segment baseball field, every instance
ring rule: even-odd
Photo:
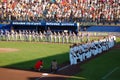
[[[37,60],[42,59],[44,63],[43,67],[43,71],[45,71],[49,72],[50,66],[52,60],[55,59],[58,61],[59,66],[63,65],[63,64],[65,65],[61,67],[63,67],[69,64],[69,45],[71,44],[60,44],[48,43],[30,42],[8,42],[0,41],[0,67],[7,68],[23,70],[33,71],[34,66]],[[80,66],[80,71],[79,71],[74,75],[72,76],[77,77],[78,77],[77,79],[73,78],[69,80],[80,80],[79,76],[85,78],[85,80],[120,80],[120,38],[117,38],[117,42],[115,47],[107,52],[97,56],[92,59],[89,60],[81,64],[79,64]]]

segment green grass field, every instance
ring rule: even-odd
[[[16,48],[20,50],[16,52],[4,53],[0,53],[0,66],[3,67],[8,67],[22,69],[31,69],[33,67],[37,60],[42,59],[44,62],[44,69],[46,69],[50,68],[51,61],[54,59],[56,59],[60,65],[61,64],[64,63],[64,62],[69,60],[68,51],[69,53],[69,45],[63,44],[53,44],[41,43],[37,43],[21,42],[0,42],[0,47],[3,48]]]
[[[37,60],[42,59],[44,62],[44,69],[46,69],[50,68],[50,64],[53,59],[56,59],[58,61],[59,65],[61,64],[69,61],[69,44],[55,44],[39,43],[21,42],[0,42],[0,48],[15,48],[20,50],[16,52],[14,52],[4,53],[0,52],[0,67],[8,67],[12,68],[23,69],[28,70],[32,68]],[[81,67],[82,71],[78,74],[74,75],[77,77],[83,77],[87,79],[85,80],[120,80],[120,75],[119,77],[120,71],[120,50],[118,49],[113,49],[107,53],[99,56],[97,58],[93,59],[86,63],[81,65]],[[118,39],[117,40],[118,44],[120,44],[120,38]],[[80,80],[78,79],[69,79],[72,80]],[[111,75],[108,75],[109,74]]]

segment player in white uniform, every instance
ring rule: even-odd
[[[59,31],[58,33],[58,37],[57,35],[58,39],[59,44],[61,41],[61,35]]]
[[[82,59],[85,60],[86,53],[85,44],[80,45],[83,47],[81,47],[82,49],[82,53],[83,51],[82,55]]]
[[[80,43],[78,47],[79,51],[78,49],[79,53],[79,55],[78,55],[81,62],[83,61],[83,55],[82,57],[83,51],[82,43],[81,45]]]
[[[66,42],[65,41],[65,35],[63,31],[62,33],[62,43]]]
[[[69,53],[70,51],[69,55],[70,63],[71,65],[76,64],[74,62],[75,58],[74,49],[73,51],[73,46],[70,46],[70,50]]]
[[[39,33],[39,41],[43,41],[43,35],[41,31]]]
[[[81,33],[80,38],[81,40],[81,44],[84,40],[84,36],[82,32]]]
[[[7,41],[10,41],[10,33],[11,32],[7,31]]]
[[[80,41],[80,36],[79,31],[76,36],[77,36],[77,40],[76,40],[78,44]]]
[[[49,38],[49,42],[53,42],[53,33],[51,32],[48,34]]]
[[[67,44],[69,41],[68,33],[66,31],[65,36],[65,40]]]
[[[108,41],[109,39],[109,48],[112,48],[112,39],[110,35]]]
[[[32,41],[35,41],[35,31],[32,31]]]
[[[107,50],[106,43],[106,38],[105,37],[99,41],[103,42],[102,43],[102,47],[103,51],[106,51]]]
[[[43,34],[43,41],[47,41],[46,35],[46,31],[44,31]]]
[[[77,42],[76,41],[76,35],[73,31],[73,37],[72,35],[73,39],[73,43]]]
[[[0,33],[0,40],[3,40],[4,36],[4,32],[1,28]]]
[[[18,34],[16,30],[14,33],[14,40],[17,41],[18,37],[17,39],[18,35],[17,37]]]
[[[18,35],[18,40],[22,41],[22,33],[20,29]]]
[[[94,56],[98,54],[98,50],[96,46],[95,45],[95,41],[92,41],[91,44],[91,52]]]
[[[39,35],[37,31],[35,33],[35,41],[38,42],[39,40]]]
[[[8,41],[7,37],[8,38],[7,36],[7,32],[9,31],[5,30],[5,35],[4,33],[5,37],[5,40]]]
[[[90,50],[91,44],[90,42],[86,42],[85,46],[86,48],[86,59],[87,59],[91,58],[92,54]]]
[[[54,35],[54,43],[58,42],[57,41],[57,33],[55,31],[53,35]]]
[[[102,46],[100,45],[101,43],[99,39],[98,40],[97,42],[96,40],[96,44],[98,48],[98,53],[102,53]]]
[[[70,30],[69,35],[69,43],[73,42],[72,41],[72,34]]]
[[[51,30],[50,29],[49,27],[46,33],[47,42],[52,42],[53,35]]]
[[[14,41],[14,30],[12,30],[11,33],[11,40]]]
[[[77,60],[79,59],[78,52],[78,47],[75,43],[73,46],[73,50],[74,60],[74,64],[77,64]]]
[[[90,37],[88,36],[90,36],[88,32],[86,35],[86,41],[89,42],[90,41]]]
[[[113,47],[115,45],[116,41],[116,36],[112,36],[113,42]]]
[[[28,41],[31,42],[32,41],[31,37],[32,39],[32,34],[30,30],[29,29],[28,36]]]

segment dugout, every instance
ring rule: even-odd
[[[22,30],[27,30],[34,31],[32,30],[37,31],[39,31],[37,32],[46,30],[44,26],[40,26],[30,25],[12,25],[12,29],[17,30],[15,31]]]
[[[75,26],[46,26],[46,27],[51,29],[52,30],[50,31],[61,32],[65,30],[73,32],[76,32],[77,27]]]
[[[76,32],[77,27],[75,26],[42,26],[28,25],[14,25],[13,24],[12,29],[19,31],[17,30],[29,30],[33,31],[31,30],[38,31],[43,31],[48,29],[49,28],[52,30],[50,31],[55,31],[55,32],[67,30],[72,32]]]
[[[78,28],[79,26],[75,23],[65,23],[51,22],[43,22],[45,23],[41,22],[12,22],[11,25],[12,25],[12,29],[17,30],[17,31],[20,30],[30,30],[39,31],[37,32],[47,30],[49,28],[52,30],[50,31],[55,31],[55,32],[67,30],[67,31],[76,32],[80,29]]]

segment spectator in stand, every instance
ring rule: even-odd
[[[99,23],[102,22],[106,22],[104,21],[111,23],[111,22],[115,22],[119,21],[120,15],[120,0],[2,0],[0,3],[0,9],[1,19],[4,20],[14,20],[31,21],[35,21],[44,20],[42,19],[49,21],[57,21],[61,22],[65,21],[82,22],[95,22]]]

